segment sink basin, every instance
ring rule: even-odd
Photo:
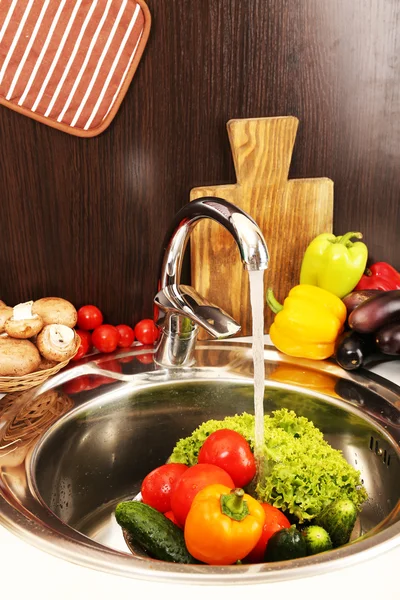
[[[167,563],[131,555],[113,515],[117,502],[135,497],[144,475],[167,460],[177,440],[188,435],[203,421],[253,411],[253,370],[251,344],[233,342],[200,342],[195,352],[196,366],[169,370],[158,367],[152,361],[152,349],[140,346],[109,356],[95,356],[57,375],[35,390],[4,397],[0,405],[0,522],[25,540],[50,553],[79,564],[128,577],[195,584],[240,584],[276,581],[319,574],[354,564],[400,545],[400,388],[367,371],[346,372],[330,361],[319,362],[289,358],[267,345],[264,350],[265,384],[264,413],[285,407],[312,420],[332,446],[342,451],[347,461],[360,470],[369,497],[360,514],[355,540],[344,547],[311,557],[278,563],[216,567]]]

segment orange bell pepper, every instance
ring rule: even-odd
[[[232,490],[228,487],[220,484],[215,484],[206,487],[197,494],[194,499],[185,523],[184,534],[186,546],[193,557],[204,563],[211,565],[228,565],[242,559],[254,548],[261,536],[265,519],[265,513],[260,503],[249,495],[244,493],[243,489],[239,488]]]

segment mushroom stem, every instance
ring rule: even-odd
[[[50,342],[56,346],[62,349],[66,348],[73,342],[74,338],[74,331],[70,328],[63,325],[54,324],[49,327],[49,332]]]
[[[13,307],[13,313],[12,320],[23,320],[36,318],[39,315],[34,315],[32,312],[33,300],[28,302],[18,304]]]

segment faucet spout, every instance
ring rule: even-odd
[[[190,235],[197,222],[205,218],[211,219],[217,222],[230,232],[237,244],[243,264],[249,271],[256,270],[264,270],[268,268],[269,256],[267,246],[262,233],[256,222],[246,213],[234,205],[220,198],[214,197],[203,197],[184,206],[176,215],[167,234],[164,257],[161,269],[160,283],[161,289],[169,285],[179,284],[184,254]]]
[[[155,298],[155,304],[159,313],[158,323],[162,328],[162,333],[155,357],[155,361],[164,366],[185,366],[193,363],[193,353],[199,325],[204,328],[214,337],[219,338],[231,336],[240,331],[240,326],[229,315],[200,296],[190,287],[180,285],[181,270],[186,247],[193,228],[200,220],[209,218],[219,223],[228,230],[235,240],[239,250],[242,262],[248,271],[258,271],[268,268],[269,254],[265,240],[256,222],[246,213],[231,203],[216,197],[205,197],[187,204],[175,215],[166,238],[160,276],[158,292]]]

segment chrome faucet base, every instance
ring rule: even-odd
[[[160,366],[169,368],[180,367],[187,367],[191,366],[195,363],[194,356],[194,352],[199,328],[196,324],[192,330],[186,333],[175,331],[167,331],[163,330],[160,341],[157,347],[154,357],[154,362]],[[176,321],[180,321],[179,316]]]

